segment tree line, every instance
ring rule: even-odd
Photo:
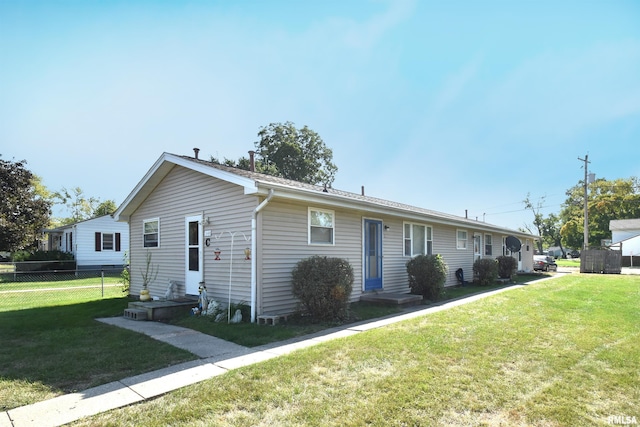
[[[634,219],[640,218],[640,180],[636,177],[613,179],[597,179],[587,185],[587,194],[588,237],[590,247],[599,247],[603,241],[611,238],[609,224],[611,220]],[[538,249],[542,254],[543,246],[557,246],[563,249],[583,249],[584,231],[584,181],[579,181],[576,185],[565,191],[566,199],[561,206],[560,212],[556,214],[552,213],[544,216],[541,212],[545,197],[541,198],[537,203],[533,202],[528,194],[524,201],[525,207],[534,214],[533,229],[523,230],[540,235],[542,239],[538,243]]]

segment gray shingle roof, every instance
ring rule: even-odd
[[[477,227],[481,226],[513,232],[522,235],[530,235],[520,231],[507,229],[507,228],[473,220],[458,216],[405,204],[345,191],[333,188],[327,188],[320,186],[246,170],[215,163],[208,161],[187,156],[178,156],[178,157],[227,172],[235,174],[255,181],[258,185],[262,184],[268,187],[271,184],[278,186],[301,190],[311,193],[333,195],[353,201],[357,201],[376,206],[394,209],[405,212],[428,216],[434,218],[469,224],[467,225]]]

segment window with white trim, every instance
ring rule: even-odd
[[[457,239],[456,237],[457,246],[456,244],[457,249],[461,249],[466,250],[467,248],[468,242],[467,244],[468,238],[468,234],[466,230],[457,230],[456,235],[457,233]]]
[[[143,247],[159,247],[159,218],[152,218],[154,219],[143,220]]]
[[[485,246],[484,244],[485,248],[484,254],[487,256],[492,256],[492,235],[490,234],[485,234],[485,242],[484,240]]]
[[[433,236],[432,227],[427,225],[404,222],[404,256],[429,255],[433,254]]]
[[[311,244],[334,245],[334,240],[335,216],[335,212],[331,210],[327,210],[312,208],[308,208],[308,243]]]

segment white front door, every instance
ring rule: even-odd
[[[186,245],[185,258],[185,264],[186,268],[185,275],[185,291],[187,295],[198,295],[199,284],[203,279],[203,258],[202,233],[203,229],[202,220],[202,214],[195,216],[190,216],[185,218],[185,241]]]
[[[479,259],[482,258],[482,238],[481,234],[474,234],[473,244],[474,248],[474,262]]]

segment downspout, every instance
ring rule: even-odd
[[[270,201],[274,194],[274,190],[270,188],[267,198],[260,203],[253,211],[251,222],[251,297],[251,323],[254,323],[256,319],[257,291],[257,215]]]

